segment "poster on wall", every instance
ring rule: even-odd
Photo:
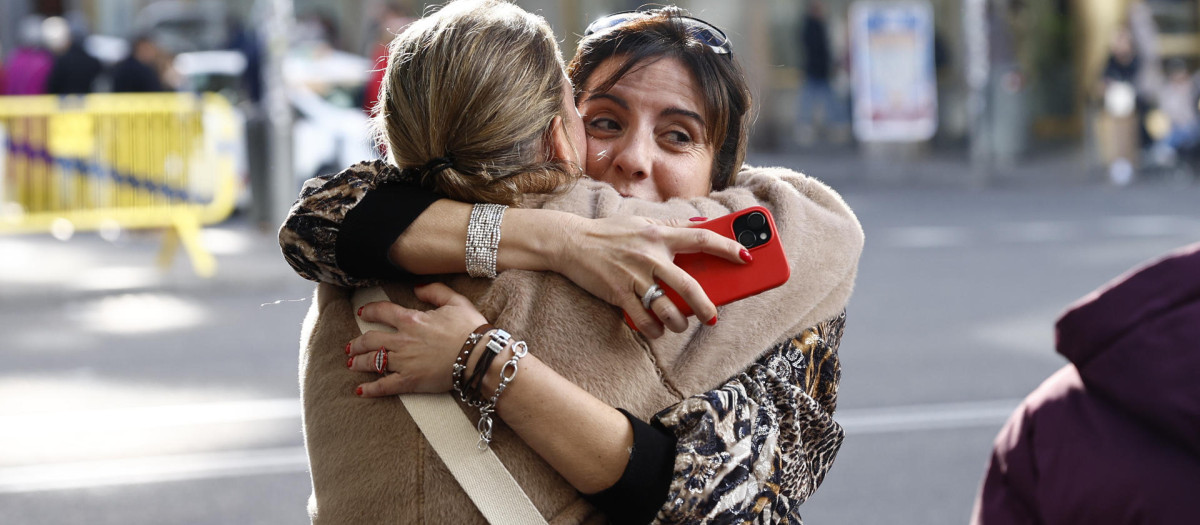
[[[858,140],[866,142],[915,142],[931,139],[937,128],[936,76],[933,43],[933,9],[926,0],[905,0],[894,2],[860,1],[851,5],[850,20],[853,99],[853,129]]]

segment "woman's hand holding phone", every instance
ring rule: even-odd
[[[702,293],[716,305],[724,305],[782,285],[790,278],[790,265],[784,252],[771,213],[766,208],[755,206],[694,225],[697,230],[705,230],[737,242],[747,264],[736,264],[702,253],[681,253],[672,260],[677,267],[688,274],[702,289]],[[656,301],[655,314],[661,309],[657,303],[671,302],[684,317],[692,315],[693,310],[683,294],[670,283],[660,279],[667,301]],[[626,310],[626,322],[635,329],[639,329],[632,320],[633,311]]]
[[[675,255],[704,253],[734,264],[744,264],[742,244],[707,229],[689,227],[696,223],[685,220],[663,220],[629,216],[597,219],[574,217],[548,228],[549,269],[563,275],[579,286],[601,299],[624,310],[639,331],[651,338],[662,336],[664,327],[677,333],[687,329],[688,319],[671,300],[657,300],[652,303],[653,315],[644,309],[641,302],[642,295],[658,280],[677,293],[680,298],[698,317],[707,321],[716,317],[717,309],[695,278],[674,263]]]

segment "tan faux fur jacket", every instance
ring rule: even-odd
[[[488,319],[529,343],[530,351],[558,372],[607,403],[645,419],[688,396],[714,388],[752,363],[765,349],[806,328],[840,314],[850,297],[864,235],[853,213],[836,193],[817,180],[784,169],[744,169],[737,186],[700,199],[651,203],[622,198],[607,185],[584,180],[557,197],[530,199],[527,204],[592,217],[635,215],[664,218],[714,217],[759,204],[771,210],[793,270],[789,282],[778,288],[721,308],[717,327],[693,323],[687,331],[649,341],[625,327],[621,313],[554,273],[507,271],[493,281],[448,275],[446,283],[472,300]],[[350,290],[322,283],[303,326],[300,377],[304,409],[304,425],[314,490],[309,510],[317,523],[485,523],[421,434],[397,398],[366,400],[355,397],[353,387],[371,377],[345,370],[344,344],[359,334],[350,302]],[[493,449],[550,523],[603,523],[603,517],[501,422],[495,433]],[[406,307],[426,309],[404,284],[384,285],[392,300]],[[460,406],[473,421],[476,411]]]

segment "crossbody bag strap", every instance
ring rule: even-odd
[[[402,403],[427,439],[457,481],[489,523],[496,525],[518,524],[541,525],[548,524],[526,494],[490,448],[482,451],[478,448],[479,433],[449,393],[443,394],[400,394]],[[353,298],[353,311],[371,302],[390,300],[381,287],[356,289]],[[378,323],[370,323],[356,316],[359,328],[363,333],[369,330],[394,332],[394,328]]]

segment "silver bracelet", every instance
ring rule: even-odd
[[[477,424],[477,429],[480,433],[480,439],[477,446],[480,450],[486,450],[490,444],[492,438],[493,422],[491,415],[496,412],[496,405],[500,396],[517,374],[519,370],[518,361],[527,355],[528,351],[527,344],[523,341],[518,341],[512,344],[513,356],[504,365],[500,373],[500,381],[493,395],[480,409],[480,418]]]
[[[468,274],[473,277],[496,278],[497,253],[501,235],[501,224],[507,206],[495,204],[475,204],[472,209],[467,229],[466,254],[465,261]]]
[[[484,355],[479,358],[474,372],[458,390],[462,401],[473,407],[480,407],[486,402],[479,390],[491,364],[494,357],[499,354],[508,346],[511,336],[506,330],[492,327],[488,334],[489,339],[485,346]]]

